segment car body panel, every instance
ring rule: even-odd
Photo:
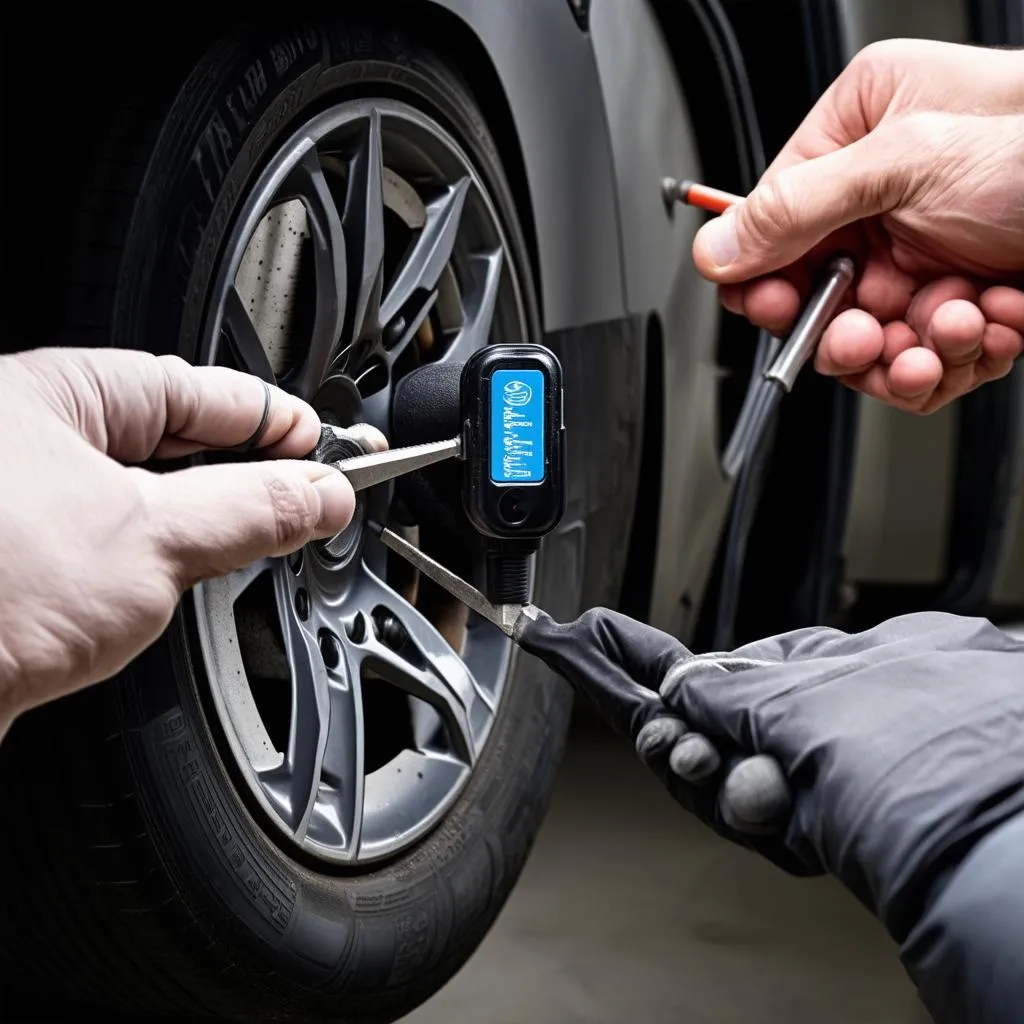
[[[688,207],[667,208],[661,193],[660,180],[667,175],[701,180],[701,166],[685,98],[659,25],[647,4],[623,4],[613,0],[595,0],[590,12],[590,28],[600,77],[615,167],[628,307],[632,314],[658,319],[663,346],[662,379],[664,420],[657,550],[648,621],[674,634],[685,634],[711,568],[731,491],[721,471],[717,435],[718,374],[715,359],[720,317],[716,288],[697,274],[691,258],[691,241],[704,216]]]
[[[595,3],[588,32],[580,29],[567,0],[526,0],[513,6],[481,0],[429,0],[459,17],[481,42],[504,90],[523,160],[538,261],[545,343],[557,354],[564,367],[569,476],[566,514],[557,531],[546,540],[540,570],[573,582],[564,607],[548,611],[569,618],[586,605],[617,603],[628,554],[628,539],[636,500],[644,404],[644,354],[646,314],[678,308],[672,279],[678,268],[688,266],[687,217],[675,222],[666,215],[659,191],[660,175],[690,153],[681,98],[669,65],[663,62],[644,84],[648,92],[662,88],[675,101],[666,116],[680,126],[667,133],[662,148],[643,153],[640,169],[624,138],[610,130],[607,104],[619,102],[624,84],[616,68],[600,61],[595,39],[601,37],[614,3]],[[644,257],[643,236],[653,221],[658,226],[653,246]],[[704,296],[708,319],[714,321],[714,294]],[[642,197],[630,195],[642,175],[647,178]],[[626,224],[631,250],[623,244],[622,223]],[[648,38],[654,29],[644,10]],[[632,275],[628,283],[623,272],[628,261]],[[623,184],[616,173],[633,173]],[[587,435],[573,428],[587,422]]]
[[[570,593],[564,582],[571,581],[574,599],[561,608],[545,609],[557,618],[571,618],[586,606],[616,606],[630,552],[628,541],[636,507],[640,467],[639,449],[643,439],[643,414],[645,374],[645,321],[640,316],[546,334],[545,343],[556,353],[563,367],[565,421],[567,425],[568,490],[565,515],[555,534],[547,539],[540,571],[561,577],[563,593]]]

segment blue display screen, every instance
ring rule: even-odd
[[[491,397],[490,475],[492,482],[502,484],[518,483],[523,484],[543,482],[545,471],[544,430],[544,374],[538,370],[495,370],[491,380]]]

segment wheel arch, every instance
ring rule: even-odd
[[[621,319],[626,313],[624,271],[614,161],[604,109],[604,94],[589,35],[577,21],[568,0],[520,0],[515,4],[495,3],[491,0],[418,0],[412,4],[392,1],[424,31],[446,33],[436,41],[467,80],[487,117],[502,159],[516,164],[512,185],[524,229],[530,236],[545,333]],[[579,163],[585,153],[586,188],[580,188]]]

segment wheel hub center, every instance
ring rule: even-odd
[[[340,426],[350,426],[358,417],[359,397],[354,385],[347,378],[335,377],[325,382],[313,400],[313,404],[323,423]],[[318,556],[332,568],[337,568],[348,564],[356,557],[361,545],[365,515],[365,503],[361,494],[357,494],[353,519],[346,529],[328,539],[314,542],[311,546]],[[329,431],[324,431],[311,457],[315,461],[327,464],[366,454],[356,439],[338,437]]]

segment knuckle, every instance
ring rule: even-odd
[[[687,734],[685,723],[679,717],[662,715],[645,724],[636,737],[635,746],[637,754],[644,763],[651,764],[670,755],[672,751]]]
[[[605,616],[601,608],[591,608],[586,611],[577,619],[581,632],[586,635],[593,636],[600,638],[604,637],[606,627]]]
[[[849,62],[837,84],[840,94],[848,101],[851,108],[862,109],[868,99],[876,95],[880,97],[889,90],[888,81],[891,77],[890,71],[893,61],[893,47],[890,40],[881,40],[867,44],[858,51]]]
[[[900,38],[890,38],[871,42],[862,47],[850,61],[842,77],[855,87],[857,93],[867,101],[874,100],[886,106],[896,90],[899,77],[905,76],[909,61],[916,56],[916,48],[912,45],[913,41]]]
[[[192,374],[195,368],[177,355],[162,355],[155,358],[155,365],[158,371],[153,384],[164,410],[165,430],[170,434],[187,433],[194,423],[199,411],[199,395],[193,384]]]
[[[192,367],[186,360],[176,354],[163,354],[156,357],[157,361],[166,372],[173,374],[185,374],[191,371]]]
[[[917,417],[925,417],[929,415],[946,402],[942,399],[933,397],[929,397],[920,400],[906,401],[901,403],[897,403],[897,407]]]
[[[271,512],[274,519],[278,549],[282,551],[294,550],[309,539],[319,519],[320,503],[315,491],[310,482],[303,477],[291,475],[275,474],[265,478],[264,482],[270,501]]]
[[[899,40],[885,39],[871,42],[863,46],[852,58],[849,65],[851,69],[857,72],[869,71],[875,69],[880,65],[888,62],[894,54],[899,52],[900,44]]]

